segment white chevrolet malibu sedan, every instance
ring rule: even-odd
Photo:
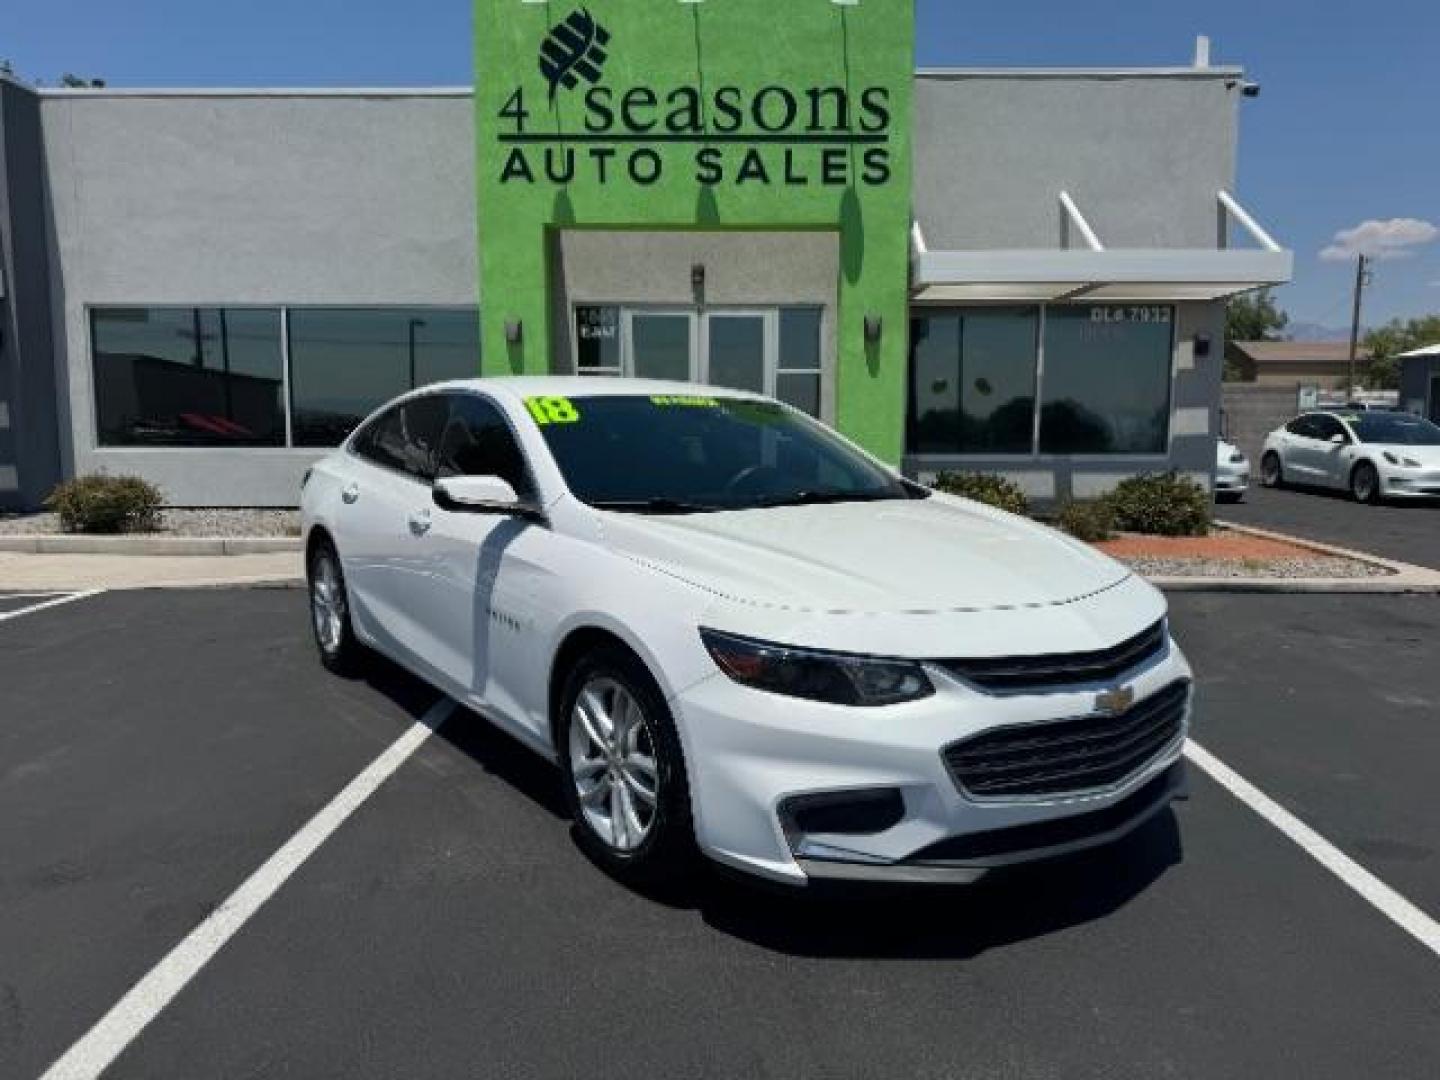
[[[1345,489],[1361,503],[1377,503],[1387,499],[1440,498],[1440,426],[1414,414],[1386,411],[1338,411],[1306,412],[1268,435],[1261,458],[1261,481],[1267,488],[1294,484]]]
[[[306,476],[303,509],[313,629],[326,667],[351,670],[374,649],[403,665],[560,766],[579,841],[611,873],[639,884],[676,874],[695,850],[721,863],[788,884],[825,878],[971,882],[992,868],[1111,842],[1167,806],[1184,781],[1181,757],[1191,705],[1191,671],[1169,635],[1163,597],[1117,562],[1040,525],[913,484],[815,421],[771,399],[691,385],[603,379],[496,379],[431,386],[386,405]]]

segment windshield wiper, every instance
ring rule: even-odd
[[[673,514],[678,515],[716,512],[722,508],[711,505],[691,503],[671,498],[657,497],[648,499],[626,500],[596,500],[589,504],[597,509],[625,513],[664,515]]]
[[[792,506],[825,505],[855,502],[866,502],[896,500],[906,496],[890,491],[878,491],[860,492],[818,489],[819,490],[804,490],[794,493],[765,500],[756,505],[765,508],[774,508]]]

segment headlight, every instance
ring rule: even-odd
[[[925,698],[934,693],[934,688],[918,663],[812,651],[758,641],[703,628],[699,631],[704,644],[720,669],[733,681],[770,693],[848,706],[876,707]]]
[[[1421,467],[1421,463],[1408,457],[1400,457],[1386,450],[1382,455],[1386,461],[1393,465],[1411,468],[1417,468]]]

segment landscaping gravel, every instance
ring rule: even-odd
[[[162,525],[159,535],[208,538],[295,537],[299,535],[300,523],[298,511],[257,509],[167,509],[162,512]],[[0,514],[0,535],[50,535],[62,533],[58,516],[52,513],[9,515]]]
[[[1301,558],[1270,560],[1175,559],[1136,557],[1120,559],[1144,577],[1183,577],[1237,579],[1267,578],[1274,579],[1293,579],[1314,578],[1337,579],[1388,576],[1392,571],[1372,563],[1333,557]]]

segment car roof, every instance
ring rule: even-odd
[[[429,386],[425,390],[462,389],[507,394],[519,399],[548,396],[578,398],[613,397],[696,396],[759,400],[767,400],[764,395],[694,383],[613,376],[593,377],[571,376],[503,376],[453,381]]]

